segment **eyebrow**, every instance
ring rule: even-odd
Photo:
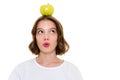
[[[37,28],[37,30],[40,30],[44,28],[42,28]],[[55,29],[56,31],[56,28],[49,28],[51,29]]]

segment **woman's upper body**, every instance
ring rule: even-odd
[[[66,61],[64,61],[57,57],[57,55],[61,55],[68,51],[69,47],[69,46],[65,39],[64,40],[63,29],[61,23],[55,18],[51,16],[43,16],[39,18],[38,19],[35,23],[32,30],[32,35],[33,39],[29,46],[29,48],[33,54],[37,55],[37,57],[36,58],[25,62],[17,66],[14,70],[9,78],[9,80],[81,80],[81,76],[79,70],[72,64]]]
[[[63,63],[55,67],[46,67],[37,63],[36,58],[33,59],[29,60],[23,63],[18,65],[13,71],[9,78],[9,80],[82,80],[80,72],[76,66],[69,62],[65,61],[61,62]]]

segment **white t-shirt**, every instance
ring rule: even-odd
[[[32,59],[22,63],[15,67],[15,68],[11,74],[8,80],[82,80],[80,72],[76,66],[69,62],[65,61],[59,66],[55,67],[45,67],[37,63],[35,58],[33,59]]]

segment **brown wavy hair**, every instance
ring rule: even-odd
[[[42,16],[38,18],[34,24],[34,25],[31,32],[32,34],[32,39],[33,39],[31,43],[29,44],[29,48],[32,53],[36,55],[38,55],[40,53],[40,49],[38,47],[36,40],[36,34],[37,26],[38,22],[39,22],[46,19],[51,21],[54,22],[55,26],[56,24],[56,28],[58,35],[57,43],[56,50],[56,55],[60,55],[65,54],[65,51],[66,53],[69,49],[69,45],[64,38],[63,29],[62,25],[61,24],[55,17],[51,16]]]

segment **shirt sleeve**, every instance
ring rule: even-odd
[[[70,80],[83,80],[81,74],[81,73],[77,66],[76,66],[72,64],[71,65],[70,64],[68,68],[69,68],[68,74],[72,77],[71,78]]]
[[[15,68],[11,73],[8,79],[9,80],[20,80],[19,76]]]
[[[77,67],[75,71],[76,72],[75,76],[76,74],[76,79],[74,80],[83,80],[82,77],[82,76],[80,71]]]

